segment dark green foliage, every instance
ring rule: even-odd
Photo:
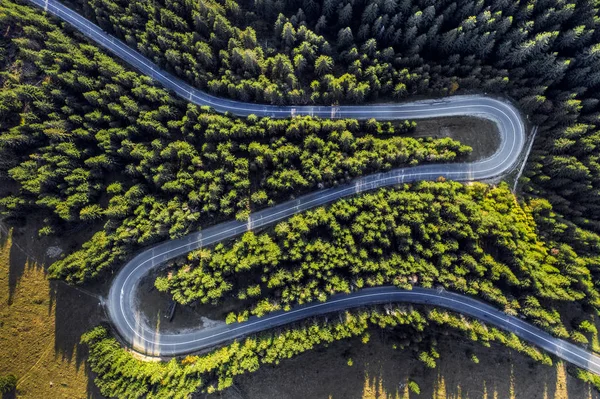
[[[17,383],[17,379],[14,375],[10,374],[2,376],[0,376],[0,394],[8,393],[14,391],[16,388]]]
[[[12,56],[3,60],[5,70],[0,77],[0,112],[6,112],[0,120],[0,175],[13,182],[0,200],[0,208],[5,215],[18,217],[34,210],[48,222],[39,234],[58,234],[81,222],[105,225],[80,250],[53,264],[49,270],[52,277],[78,282],[99,276],[103,270],[125,261],[132,251],[170,237],[177,237],[224,219],[236,217],[243,220],[251,211],[319,187],[338,184],[365,173],[424,162],[450,161],[469,152],[469,148],[449,139],[433,140],[397,136],[414,128],[411,122],[386,123],[349,120],[321,120],[309,117],[279,120],[252,116],[242,119],[215,114],[207,108],[186,104],[172,97],[148,78],[129,71],[93,46],[75,40],[29,8],[9,2],[1,6],[0,29],[5,32],[6,52]]]
[[[380,0],[366,1],[344,0],[259,0],[252,2],[165,0],[144,0],[133,2],[113,0],[78,0],[87,15],[183,78],[218,95],[269,103],[357,103],[380,99],[403,99],[413,95],[442,95],[473,90],[509,96],[519,102],[526,114],[540,129],[524,180],[528,194],[547,196],[558,211],[569,216],[581,226],[600,232],[600,185],[598,116],[600,109],[597,87],[600,83],[600,33],[598,4],[590,0],[571,2],[559,0],[531,1],[480,1]]]

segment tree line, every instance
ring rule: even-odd
[[[428,311],[411,307],[390,304],[383,307],[361,309],[326,318],[314,319],[301,322],[296,325],[261,333],[232,343],[204,355],[191,355],[181,359],[173,359],[168,362],[148,362],[139,359],[126,350],[102,327],[98,327],[82,335],[82,342],[89,347],[89,365],[97,375],[95,382],[103,395],[124,399],[144,397],[151,398],[187,398],[196,391],[211,393],[223,390],[231,386],[238,375],[254,372],[264,365],[275,364],[314,348],[339,340],[360,337],[363,343],[368,343],[370,333],[376,329],[388,328],[392,331],[392,349],[409,351],[427,367],[436,367],[436,359],[440,357],[435,348],[435,337],[430,336],[432,332],[455,331],[474,341],[489,346],[491,342],[502,343],[542,364],[552,365],[552,360],[549,356],[526,344],[513,334],[507,333],[473,320],[466,323],[464,317],[445,311]],[[412,379],[411,390],[416,393],[419,389],[418,383]]]

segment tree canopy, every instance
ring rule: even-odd
[[[11,183],[0,199],[0,210],[4,215],[19,218],[34,210],[45,222],[39,233],[45,235],[59,234],[81,223],[104,225],[81,249],[54,263],[50,269],[50,276],[73,282],[83,282],[124,261],[135,250],[163,239],[176,237],[228,218],[246,219],[251,211],[317,188],[339,184],[366,173],[425,162],[453,161],[469,154],[470,148],[450,139],[428,139],[403,137],[416,126],[409,121],[385,122],[346,120],[322,120],[306,116],[281,120],[251,116],[243,119],[217,114],[207,108],[188,104],[173,97],[146,77],[130,71],[91,45],[65,34],[61,29],[27,7],[11,3],[1,8],[0,27],[9,34],[4,39],[7,55],[2,58],[0,124],[0,177]]]

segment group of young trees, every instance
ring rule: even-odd
[[[150,78],[129,71],[93,46],[77,40],[31,9],[11,2],[1,6],[0,27],[4,32],[0,100],[0,177],[11,182],[0,200],[2,214],[19,217],[35,210],[46,222],[40,234],[57,234],[79,223],[103,223],[104,227],[78,250],[51,266],[49,275],[72,282],[82,282],[123,261],[137,248],[171,237],[177,237],[220,220],[236,217],[244,220],[251,211],[319,187],[338,184],[365,173],[424,162],[454,161],[469,153],[470,148],[450,139],[419,139],[399,136],[414,128],[414,123],[406,121],[390,122],[343,120],[324,120],[308,117],[280,120],[252,116],[242,119],[217,114],[206,108],[184,103],[155,85]]]
[[[157,279],[156,286],[161,290],[170,292],[177,301],[186,304],[194,302],[218,304],[220,299],[231,294],[249,303],[250,309],[228,317],[228,321],[239,321],[251,314],[261,316],[269,312],[316,300],[324,301],[332,294],[351,291],[365,287],[391,284],[407,288],[417,282],[421,286],[430,287],[440,284],[451,290],[480,296],[504,309],[507,313],[524,315],[540,326],[563,338],[572,336],[579,342],[588,343],[575,329],[568,331],[558,311],[564,302],[578,302],[600,310],[600,298],[595,280],[600,269],[583,261],[587,256],[599,260],[596,250],[600,244],[598,237],[594,237],[593,246],[584,249],[577,242],[575,248],[563,241],[558,248],[537,236],[533,212],[540,213],[544,204],[519,205],[506,185],[494,188],[478,183],[466,186],[458,183],[421,182],[400,190],[385,189],[336,202],[331,205],[296,215],[261,234],[250,232],[228,244],[218,244],[213,250],[203,249],[191,252],[185,262],[175,262],[176,269]]]

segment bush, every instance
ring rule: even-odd
[[[408,384],[408,387],[410,391],[416,394],[420,394],[420,387],[415,381],[411,380],[410,380]]]
[[[0,376],[0,393],[7,393],[11,392],[16,389],[17,382],[17,378],[13,374],[9,374],[5,376]]]

